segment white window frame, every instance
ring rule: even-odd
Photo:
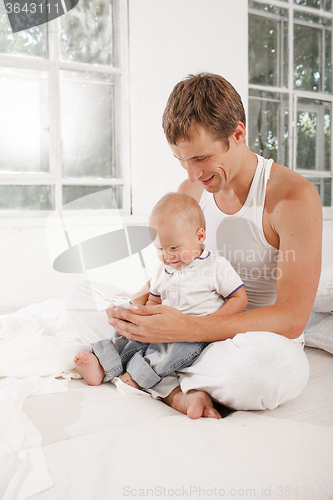
[[[62,202],[62,185],[112,186],[123,185],[123,209],[110,211],[123,216],[131,216],[131,183],[130,150],[129,97],[128,56],[128,2],[121,0],[113,0],[113,14],[114,20],[113,29],[114,49],[115,53],[114,60],[119,64],[117,66],[61,61],[59,55],[59,18],[48,23],[47,37],[49,58],[45,59],[35,57],[0,54],[0,67],[49,71],[49,88],[50,153],[49,151],[50,167],[49,172],[26,173],[22,172],[4,173],[0,171],[0,185],[47,185],[54,186],[54,210],[61,208]],[[117,93],[114,100],[115,112],[115,155],[122,172],[122,178],[82,177],[61,177],[60,101],[60,70],[84,71],[114,75],[120,76],[120,83],[117,87]],[[0,210],[0,226],[10,226],[43,225],[45,218],[54,211],[34,210]],[[104,219],[111,215],[109,210],[89,210],[71,211],[71,215],[77,216],[79,221],[82,216],[95,219],[99,218]]]
[[[328,12],[324,10],[295,4],[293,0],[253,0],[258,3],[282,8],[288,11],[288,39],[289,43],[288,60],[288,88],[284,86],[278,87],[266,85],[256,85],[249,83],[248,86],[249,90],[259,90],[274,93],[284,94],[288,96],[289,106],[289,121],[288,125],[289,135],[288,164],[291,169],[310,179],[313,178],[331,178],[332,185],[331,196],[331,207],[323,207],[324,219],[333,219],[333,87],[332,93],[314,92],[299,90],[294,90],[293,73],[294,35],[294,12],[297,11],[327,18],[332,20],[332,63],[333,61],[333,12]],[[325,101],[331,103],[331,171],[308,170],[302,169],[296,167],[297,142],[297,132],[296,128],[297,116],[297,100],[303,98],[314,100]],[[248,14],[262,15],[260,11],[248,8]]]

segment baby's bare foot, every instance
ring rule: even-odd
[[[120,378],[121,381],[137,389],[140,389],[140,387],[132,378],[128,372],[125,372]]]
[[[78,369],[82,375],[89,385],[96,386],[101,384],[105,375],[104,371],[97,358],[94,354],[85,352],[83,353],[79,353],[75,356],[74,361]]]

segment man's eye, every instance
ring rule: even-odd
[[[174,246],[176,247],[170,247],[171,250],[175,250],[179,247]]]
[[[208,157],[202,157],[195,159],[199,162],[205,161],[207,158]]]

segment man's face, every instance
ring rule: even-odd
[[[197,126],[192,131],[190,141],[179,140],[176,145],[170,145],[172,151],[174,155],[180,162],[183,168],[187,171],[188,179],[192,182],[199,181],[208,192],[215,193],[220,191],[236,176],[235,165],[235,157],[232,139],[229,141],[230,145],[229,150],[225,143],[217,139],[203,127]]]

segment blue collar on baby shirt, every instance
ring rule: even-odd
[[[200,264],[203,260],[207,259],[210,255],[210,253],[209,251],[204,249],[202,253],[202,254],[180,271],[182,271],[185,269],[192,268]],[[164,270],[166,271],[164,272],[170,275],[172,275],[175,271],[179,271],[170,266],[171,265],[166,265]]]

